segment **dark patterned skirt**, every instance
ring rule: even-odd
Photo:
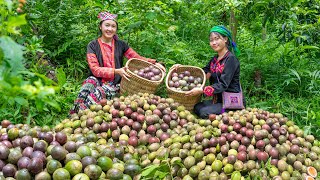
[[[91,76],[86,79],[82,85],[81,89],[74,103],[74,105],[70,111],[70,114],[76,113],[80,110],[83,110],[89,108],[91,104],[96,104],[101,101],[100,100],[105,98],[108,100],[112,99],[118,92],[119,94],[120,84],[114,85],[110,83],[100,83],[100,82],[96,77],[92,76]]]

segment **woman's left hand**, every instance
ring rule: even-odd
[[[193,96],[198,95],[203,93],[203,92],[202,88],[195,88],[190,91],[186,92],[186,96]]]
[[[155,63],[155,65],[163,71],[166,72],[166,68],[161,64],[159,63]]]

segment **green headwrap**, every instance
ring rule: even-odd
[[[221,25],[217,25],[219,26],[215,26],[211,28],[210,33],[215,32],[216,32],[228,38],[229,43],[229,47],[228,49],[233,52],[236,56],[239,56],[240,54],[240,52],[236,45],[236,43],[232,41],[232,37],[231,33],[228,29]]]

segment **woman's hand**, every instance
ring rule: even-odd
[[[127,70],[126,67],[122,67],[124,68],[117,69],[116,68],[114,72],[116,72],[114,73],[119,75],[124,78],[125,78],[130,81],[128,78],[131,76],[125,71]]]
[[[211,76],[211,73],[209,71],[206,75],[206,80],[209,80]]]
[[[193,96],[198,95],[203,93],[203,92],[202,88],[198,87],[196,88],[195,88],[190,91],[186,92],[186,96]]]
[[[156,66],[162,70],[164,72],[166,72],[166,68],[161,64],[159,63],[155,63],[155,67]]]

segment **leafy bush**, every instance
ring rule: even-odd
[[[0,13],[4,20],[0,25],[1,32],[0,41],[1,52],[0,61],[0,89],[1,93],[0,102],[0,118],[3,119],[7,118],[12,120],[13,122],[18,123],[24,122],[28,124],[35,123],[36,118],[43,120],[41,116],[50,112],[59,112],[61,109],[57,101],[53,99],[58,88],[53,81],[41,74],[33,73],[26,68],[26,62],[24,56],[26,48],[13,40],[16,39],[17,41],[21,40],[19,35],[20,35],[19,27],[26,24],[25,14],[17,14],[15,9],[18,5],[13,3],[12,1],[6,1],[0,4]],[[10,34],[13,38],[9,37]]]

